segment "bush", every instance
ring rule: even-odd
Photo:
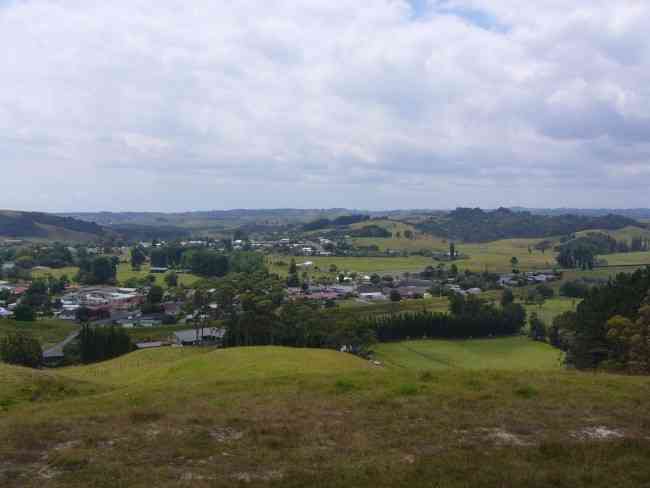
[[[42,350],[39,342],[32,337],[26,334],[19,333],[8,335],[0,340],[0,359],[5,362],[11,364],[35,368],[40,366],[42,362]]]
[[[563,284],[560,289],[560,294],[566,297],[577,298],[582,298],[586,297],[590,287],[582,281],[578,280],[568,281]]]
[[[30,306],[25,304],[20,304],[15,308],[14,313],[14,318],[18,321],[35,321],[36,317],[34,309]]]

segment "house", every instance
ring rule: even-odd
[[[223,340],[226,331],[225,328],[207,327],[206,328],[190,329],[174,332],[173,337],[175,343],[179,345],[188,346],[206,344],[204,345],[219,344]]]
[[[12,315],[12,312],[2,307],[0,307],[0,318],[4,318],[8,317]]]
[[[150,270],[151,273],[159,274],[163,274],[168,272],[169,268],[165,267],[151,267]]]

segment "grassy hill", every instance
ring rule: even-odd
[[[139,352],[104,364],[46,372],[0,366],[0,439],[0,485],[11,487],[210,487],[214,486],[451,487],[563,486],[570,487],[639,487],[650,479],[649,379],[562,371],[554,367],[529,368],[523,358],[531,353],[531,363],[539,364],[544,353],[537,345],[527,352],[523,343],[513,368],[468,370],[461,368],[374,366],[358,358],[333,351],[289,349],[275,347],[222,350],[172,349]],[[467,346],[454,351],[454,345],[429,343],[428,354],[436,348],[455,364],[478,364],[487,356],[507,364],[507,349]],[[55,394],[30,394],[44,389]]]
[[[105,229],[94,223],[84,221],[70,217],[63,217],[37,212],[24,212],[4,210],[0,210],[0,236],[14,238],[32,238],[65,241],[92,241],[105,234]]]

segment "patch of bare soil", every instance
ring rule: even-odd
[[[623,430],[611,428],[604,426],[595,426],[593,427],[588,427],[575,431],[571,432],[571,437],[583,441],[599,441],[621,439],[625,437]]]

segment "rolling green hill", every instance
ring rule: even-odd
[[[494,369],[435,368],[418,364],[414,367],[378,366],[352,356],[332,351],[257,347],[225,350],[167,349],[137,352],[104,364],[45,372],[0,366],[0,485],[10,487],[210,487],[215,486],[352,487],[505,487],[509,486],[638,487],[650,479],[648,456],[650,449],[649,379],[562,371],[553,364],[535,371],[535,367],[546,354],[539,345],[520,345],[522,354],[508,355],[508,338],[502,344],[462,346],[428,344],[427,354],[437,347],[452,362],[477,364]],[[506,367],[493,368],[499,362]]]
[[[94,240],[104,235],[106,231],[100,226],[94,223],[87,222],[70,217],[63,217],[37,212],[24,212],[5,210],[0,210],[0,236],[12,238],[33,238],[66,241],[87,241]]]

